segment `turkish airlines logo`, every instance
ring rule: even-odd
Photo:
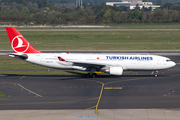
[[[19,36],[14,37],[11,43],[11,45],[14,51],[17,52],[22,52],[23,53],[27,51],[29,47],[29,42],[28,42],[25,40],[24,39],[22,35],[17,35]]]

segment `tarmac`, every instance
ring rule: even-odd
[[[43,120],[48,120],[46,119],[55,120],[87,120],[91,119],[100,120],[109,120],[113,119],[124,120],[179,120],[180,116],[180,80],[179,82],[180,74],[180,66],[177,66],[171,69],[160,71],[158,77],[154,77],[151,71],[144,72],[142,71],[137,71],[132,74],[127,74],[120,77],[107,75],[100,75],[96,78],[86,78],[85,75],[17,75],[0,75],[0,91],[1,92],[7,95],[7,97],[0,97],[0,120]]]
[[[158,77],[154,77],[153,71],[135,71],[131,74],[126,74],[120,77],[108,75],[100,75],[96,78],[86,78],[85,75],[0,75],[0,91],[8,96],[6,97],[0,97],[0,120],[71,120],[120,120],[179,120],[180,116],[180,80],[179,82],[180,74],[180,66],[176,65],[175,67],[167,70],[158,71]],[[180,58],[179,51],[148,51],[151,54],[162,55],[168,57],[176,63],[180,63]],[[134,53],[142,54],[146,54],[147,51],[134,51]],[[128,51],[115,51],[116,53],[131,53]],[[99,53],[110,53],[113,51],[99,51]],[[6,54],[10,51],[1,51],[2,54]],[[74,53],[83,52],[84,51],[74,51]],[[89,51],[90,54],[92,52],[97,53],[97,51]],[[43,51],[46,52],[55,52],[53,51]],[[56,52],[62,52],[61,50]]]

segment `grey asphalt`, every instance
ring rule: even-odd
[[[28,28],[30,29],[16,29],[19,31],[179,31],[180,29],[57,29],[59,28],[55,29],[43,29],[45,28],[39,29],[32,29]],[[0,29],[0,31],[5,31],[5,29]]]
[[[9,75],[0,75],[0,91],[9,97],[0,97],[0,110],[32,110],[37,109],[41,110],[52,109],[52,110],[59,109],[86,109],[93,106],[98,105],[98,110],[99,109],[152,109],[156,108],[161,109],[180,109],[180,80],[179,82],[180,75],[180,67],[177,66],[172,69],[160,71],[158,77],[156,78],[152,75],[150,71],[146,72],[137,71],[132,74],[128,75],[124,75],[120,77],[107,75],[100,75],[96,78],[86,78],[85,75],[74,75],[70,76],[56,75],[27,75],[23,76]],[[122,89],[105,89],[110,87],[112,88],[117,87],[119,88],[122,87]],[[98,100],[99,96],[101,98],[99,104],[98,104]],[[103,91],[102,88],[102,84],[104,84]]]

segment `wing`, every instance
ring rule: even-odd
[[[103,63],[99,62],[95,62],[81,61],[72,61],[70,60],[68,61],[60,57],[58,57],[59,61],[68,62],[73,63],[73,65],[76,65],[86,67],[99,67],[97,68],[101,67],[110,66],[114,66],[111,64]]]

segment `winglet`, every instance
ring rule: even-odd
[[[21,34],[13,27],[6,27],[6,30],[11,44],[12,50],[13,48],[14,53],[43,53],[39,51],[34,48]]]

